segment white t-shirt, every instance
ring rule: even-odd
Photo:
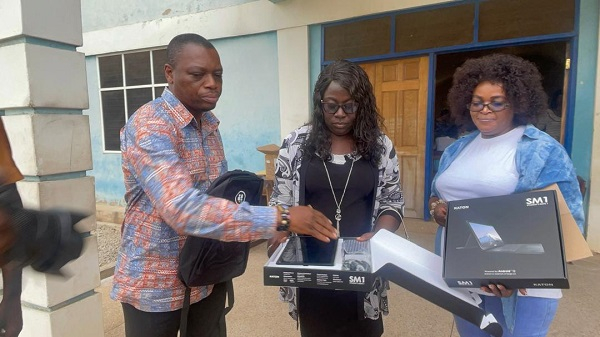
[[[456,158],[445,171],[441,173],[436,182],[436,187],[442,199],[449,201],[484,197],[505,195],[513,193],[518,182],[519,175],[516,169],[515,157],[517,145],[525,130],[525,126],[520,126],[502,135],[491,138],[482,138],[480,134],[459,153]],[[561,289],[527,289],[528,296],[552,298],[558,298],[562,297]],[[475,288],[468,290],[484,295],[491,295]]]
[[[511,194],[515,190],[519,176],[516,168],[515,157],[517,145],[523,134],[525,127],[519,126],[502,135],[491,138],[482,138],[480,134],[464,148],[446,170],[436,179],[436,187],[442,199],[449,201]]]

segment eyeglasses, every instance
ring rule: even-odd
[[[482,102],[471,102],[466,105],[467,109],[470,111],[475,112],[479,112],[483,110],[486,106],[490,111],[495,112],[499,112],[505,109],[510,106],[510,104],[506,102],[492,102],[485,104]]]
[[[347,103],[343,104],[339,104],[327,102],[322,101],[321,99],[321,104],[324,112],[325,112],[329,114],[335,114],[339,109],[341,107],[345,114],[351,114],[355,113],[358,109],[358,103],[354,102]]]

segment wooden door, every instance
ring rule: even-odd
[[[426,135],[427,105],[428,56],[366,64],[361,65],[368,75],[374,87],[378,107],[385,120],[386,133],[393,142],[398,155],[402,187],[405,200],[405,216],[410,217],[422,218],[424,214],[424,195]]]

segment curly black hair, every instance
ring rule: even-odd
[[[315,154],[329,161],[331,154],[331,133],[325,123],[324,114],[321,103],[324,94],[331,82],[335,82],[345,89],[359,106],[357,111],[353,133],[357,153],[367,160],[374,164],[378,164],[381,156],[385,151],[381,136],[383,127],[383,119],[377,108],[373,88],[365,71],[358,65],[346,60],[338,60],[326,66],[320,74],[315,85],[313,96],[313,112],[309,123],[312,127],[304,146],[304,154],[309,157]]]
[[[468,129],[475,129],[466,104],[471,103],[474,90],[479,84],[486,81],[502,86],[508,101],[514,112],[513,125],[524,125],[535,122],[538,115],[546,111],[548,98],[542,86],[542,77],[534,63],[517,56],[506,54],[493,54],[468,60],[454,72],[452,88],[448,92],[448,102],[452,115],[458,123],[465,123]]]

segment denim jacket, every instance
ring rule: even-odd
[[[519,193],[546,187],[554,183],[558,185],[573,216],[581,232],[584,230],[584,213],[581,194],[574,166],[564,147],[553,138],[531,125],[527,125],[521,139],[518,143],[515,158],[517,171],[519,175],[517,185],[513,193]],[[432,182],[432,196],[440,195],[435,187],[437,178],[446,170],[464,148],[478,135],[480,131],[476,131],[461,138],[446,148],[441,158],[438,171]]]

